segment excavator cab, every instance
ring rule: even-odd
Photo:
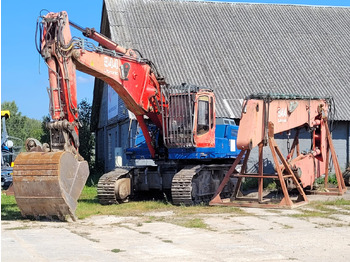
[[[215,147],[215,122],[214,97],[214,93],[205,91],[207,92],[201,92],[197,93],[196,99],[195,110],[194,140],[197,147]]]
[[[205,89],[194,85],[183,84],[179,86],[168,87],[167,90],[166,96],[168,100],[168,108],[163,108],[163,121],[164,125],[163,132],[164,144],[169,148],[178,148],[182,147],[186,148],[191,147],[215,147],[215,99],[213,91],[209,89]]]

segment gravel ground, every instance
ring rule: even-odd
[[[1,261],[154,261],[306,261],[350,261],[350,211],[349,207],[338,208],[331,205],[335,212],[329,216],[319,216],[313,217],[299,216],[312,209],[307,205],[296,209],[288,210],[278,210],[254,208],[241,208],[247,214],[198,214],[190,217],[180,218],[170,211],[146,213],[136,217],[97,216],[75,222],[32,221],[27,220],[1,221]],[[194,218],[206,224],[206,228],[189,228],[177,225],[174,221]],[[310,200],[321,200],[334,199],[340,197],[310,196]],[[346,194],[340,198],[350,199],[350,189]]]

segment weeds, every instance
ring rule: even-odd
[[[7,228],[4,230],[23,230],[28,229],[31,227],[25,226],[19,226],[17,227]]]
[[[112,249],[111,252],[116,253],[125,252],[125,250],[123,250],[116,248],[117,249]]]
[[[335,174],[330,174],[328,177],[328,183],[330,184],[337,185],[338,183],[337,184],[337,179]],[[325,179],[325,177],[320,177],[316,179],[316,183],[319,185],[324,185]]]
[[[346,200],[342,198],[340,199],[339,199],[332,201],[328,201],[322,203],[325,205],[341,206],[350,206],[350,200]]]
[[[258,179],[256,178],[245,178],[243,183],[242,184],[242,189],[245,190],[256,189],[258,186]],[[268,178],[263,180],[263,186],[266,190],[273,191],[278,189],[278,185],[277,184],[272,178]]]
[[[349,225],[350,224],[336,223],[326,223],[328,224],[324,223],[318,223],[319,226],[324,228],[337,227],[348,227]]]
[[[188,228],[197,228],[206,229],[210,228],[208,226],[202,219],[198,218],[194,218],[192,219],[188,219],[176,220],[173,222],[174,224]]]
[[[94,242],[100,242],[100,240],[96,239],[90,238],[90,233],[75,231],[76,230],[71,230],[71,233],[75,234],[88,240]]]
[[[293,214],[289,215],[290,217],[301,218],[310,218],[315,217],[330,218],[330,216],[331,214],[324,212],[316,210],[302,210],[302,213],[297,214]]]
[[[171,240],[161,240],[165,243],[173,243],[173,241]]]

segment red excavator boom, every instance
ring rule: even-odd
[[[14,171],[14,190],[17,203],[23,216],[57,216],[62,218],[69,214],[73,219],[77,204],[77,200],[84,186],[89,173],[87,162],[79,154],[79,124],[76,89],[76,69],[99,78],[110,85],[123,100],[127,108],[135,114],[142,130],[152,157],[155,157],[155,147],[144,120],[145,115],[162,131],[162,117],[160,113],[160,106],[165,110],[167,106],[160,89],[160,84],[165,84],[162,78],[158,77],[156,69],[150,61],[141,57],[136,51],[121,47],[106,37],[98,33],[93,29],[83,28],[69,21],[66,11],[59,13],[49,13],[41,18],[40,29],[40,44],[38,50],[44,59],[48,67],[50,88],[49,87],[51,121],[47,125],[51,134],[50,145],[42,145],[35,139],[27,139],[26,146],[29,152],[19,154],[16,160]],[[83,32],[84,35],[97,41],[101,45],[97,47],[83,39],[72,38],[70,30],[70,24]]]
[[[65,118],[72,124],[77,118],[76,97],[75,68],[90,75],[97,77],[110,85],[118,94],[124,102],[126,107],[135,114],[144,134],[152,156],[154,158],[155,150],[151,143],[147,128],[144,122],[144,116],[149,117],[158,128],[162,127],[161,120],[160,107],[165,100],[161,95],[160,86],[163,80],[157,77],[153,65],[150,61],[139,56],[135,50],[123,48],[106,37],[89,28],[83,28],[68,20],[68,16],[66,12],[50,13],[44,18],[44,32],[41,44],[41,53],[49,65],[50,84],[51,90],[52,110],[51,115],[54,120]],[[82,32],[86,36],[97,41],[101,47],[95,47],[83,39],[72,39],[69,25],[73,26]],[[60,90],[57,88],[58,76],[61,82]],[[60,39],[52,39],[52,36],[58,37]],[[59,30],[57,33],[52,30]]]

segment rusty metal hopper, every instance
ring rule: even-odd
[[[89,174],[88,162],[84,161],[77,161],[76,156],[71,153],[63,151],[57,152],[33,152],[21,153],[17,156],[14,167],[13,184],[14,192],[17,204],[20,209],[22,216],[31,216],[38,217],[42,216],[49,217],[57,216],[60,220],[65,220],[66,215],[71,216],[75,221],[75,211],[77,206],[77,202]]]

